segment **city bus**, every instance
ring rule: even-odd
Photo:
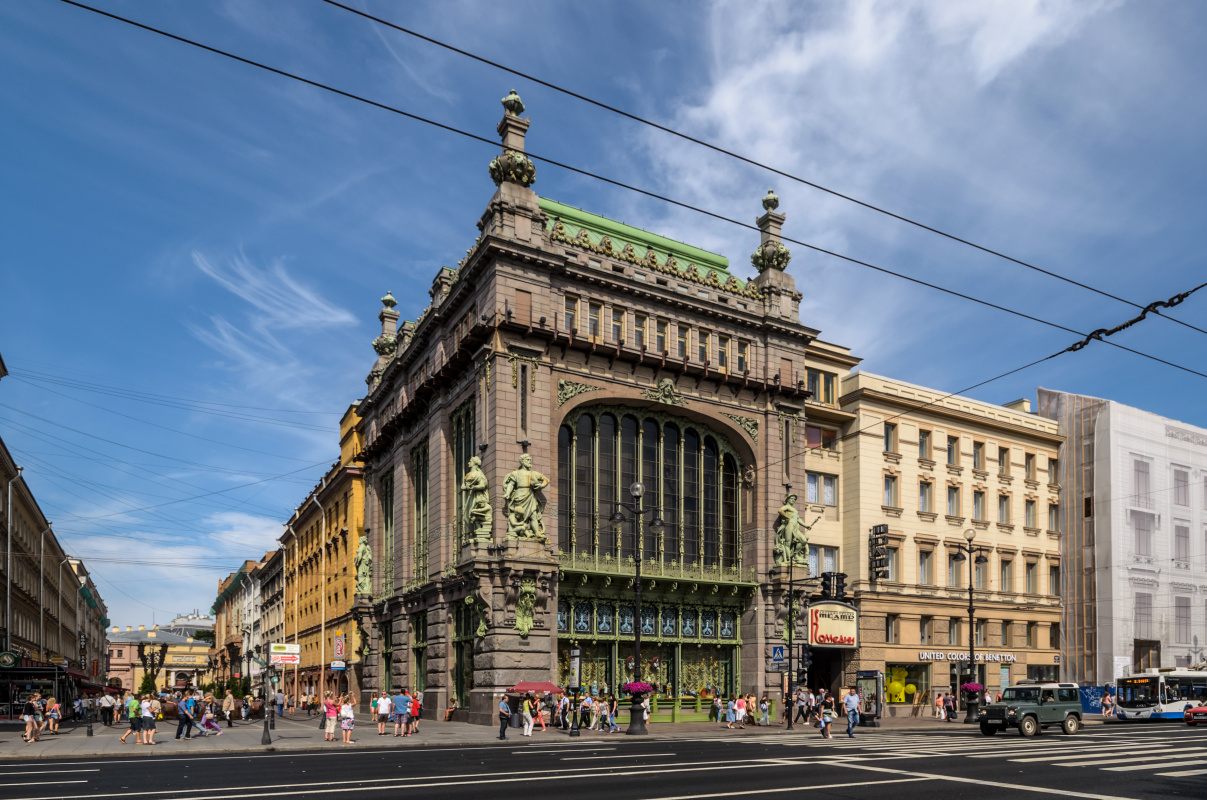
[[[1125,721],[1166,720],[1182,721],[1185,708],[1189,706],[1198,706],[1207,703],[1207,671],[1182,669],[1154,669],[1144,674],[1118,679],[1117,684],[1115,715],[1116,719]]]

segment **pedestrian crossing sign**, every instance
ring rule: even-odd
[[[785,659],[785,647],[781,645],[772,647],[771,661],[774,663],[783,662]]]

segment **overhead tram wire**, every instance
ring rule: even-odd
[[[980,387],[1025,370],[1068,353],[1078,352],[1094,341],[1108,343],[1105,338],[1127,329],[1145,320],[1150,313],[1156,313],[1155,309],[1159,307],[1175,307],[1185,301],[1191,295],[1206,287],[1206,282],[1163,301],[1156,301],[1144,307],[1140,314],[1109,329],[1101,328],[1083,336],[1082,339],[1057,352],[959,390],[947,394],[903,412],[881,419],[873,425],[844,434],[838,441],[845,441],[884,425],[885,423],[934,405],[952,397],[959,396]],[[824,449],[820,446],[807,447],[803,450],[797,451],[788,457],[765,464],[762,469],[782,463],[787,460],[812,451]]]
[[[457,135],[495,147],[499,146],[498,142],[428,118],[235,54],[74,0],[59,0],[64,3],[260,69]],[[1083,337],[1087,335],[1072,328],[891,270],[802,241],[781,235],[781,240],[854,264],[990,308]],[[662,195],[543,156],[527,151],[527,156],[555,167],[753,231],[758,231],[757,226]],[[1114,342],[1106,342],[1112,346],[1188,373],[1207,378],[1207,374]]]
[[[321,0],[328,4],[449,51],[532,82],[536,84],[734,159],[776,175],[807,186],[875,212],[1064,282],[1139,309],[1144,307],[1135,302],[958,236],[806,179],[721,146],[632,113],[466,50],[436,39],[335,0]],[[1157,312],[1163,318],[1203,334],[1207,334],[1207,330]]]

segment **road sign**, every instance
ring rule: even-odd
[[[346,666],[344,661],[341,660],[331,661],[330,668],[335,671],[344,670]]]
[[[270,654],[301,654],[300,644],[279,643],[272,643],[270,646]]]
[[[787,672],[787,666],[786,662],[773,662],[768,665],[768,671],[773,672]]]
[[[300,655],[291,653],[270,653],[270,661],[272,664],[295,665],[300,663]]]
[[[345,639],[342,630],[336,630],[333,639],[333,655],[336,660],[342,660],[345,655]]]
[[[772,646],[771,661],[775,663],[782,662],[785,660],[785,646]]]

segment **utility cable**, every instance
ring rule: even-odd
[[[59,0],[64,3],[266,71],[463,137],[497,147],[499,143],[478,135],[293,73],[106,11],[72,0]],[[1084,333],[1063,325],[981,299],[786,236],[780,236],[783,240],[832,257],[1016,316],[1083,337]],[[757,226],[607,177],[526,150],[526,156],[558,168],[750,230],[759,230]],[[1206,374],[1113,342],[1107,342],[1113,346],[1180,370],[1206,378]]]
[[[1067,283],[1139,309],[1141,305],[1127,299],[1051,271],[870,203],[782,170],[703,139],[690,135],[524,72],[465,50],[334,0],[321,0],[330,5],[468,58],[594,106],[774,174],[815,189],[870,210]],[[1172,317],[1161,315],[1170,321],[1204,334],[1206,330]]]

